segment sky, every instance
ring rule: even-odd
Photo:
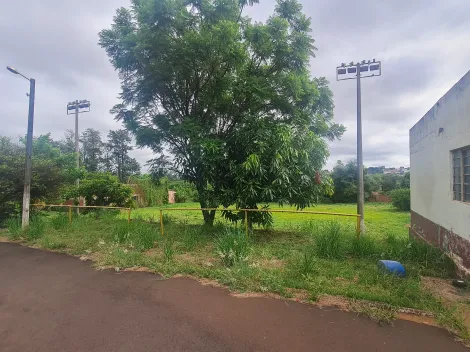
[[[335,68],[342,63],[374,59],[382,61],[382,77],[362,79],[362,108],[364,165],[369,166],[409,166],[409,130],[470,68],[470,43],[469,0],[364,0],[356,4],[342,0],[302,0],[304,13],[311,18],[312,35],[318,50],[311,62],[311,76],[328,78],[334,96],[336,121],[345,125],[347,130],[342,139],[331,143],[327,167],[331,168],[339,160],[347,161],[356,157],[356,82],[352,80],[336,82]],[[51,132],[53,139],[62,139],[65,129],[74,129],[74,116],[65,114],[68,101],[86,99],[91,100],[91,112],[79,115],[79,131],[90,127],[100,130],[105,137],[109,129],[117,129],[121,126],[108,111],[118,102],[120,86],[117,74],[113,69],[104,50],[98,46],[98,31],[110,27],[116,8],[129,5],[129,0],[82,0],[78,2],[58,0],[18,0],[4,1],[0,15],[0,67],[0,134],[16,137],[26,134],[28,106],[28,82],[4,69],[9,64],[26,76],[36,78],[36,95],[34,135]],[[273,12],[275,0],[261,0],[259,4],[245,10],[245,14],[257,21],[263,21]],[[142,165],[153,156],[150,150],[143,149],[130,152]]]

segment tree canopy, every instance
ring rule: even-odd
[[[315,202],[319,193],[331,192],[330,182],[320,174],[328,155],[326,139],[333,140],[340,137],[344,131],[344,127],[333,122],[333,105],[332,94],[325,78],[310,78],[309,65],[316,49],[310,33],[310,19],[303,14],[301,5],[295,0],[279,0],[273,13],[265,23],[253,22],[242,14],[247,1],[224,0],[132,0],[132,7],[118,9],[111,28],[100,31],[100,44],[106,51],[121,80],[121,103],[112,109],[116,115],[135,136],[138,145],[150,147],[155,153],[153,169],[168,168],[180,174],[182,178],[196,186],[199,202],[203,208],[235,204],[239,208],[256,208],[258,203],[269,202],[290,203],[302,208]],[[215,213],[203,211],[205,222],[212,223]]]
[[[338,161],[331,173],[334,186],[334,192],[331,197],[331,200],[336,203],[355,203],[357,200],[357,164],[356,160],[351,160],[345,163]],[[409,172],[403,175],[375,173],[375,169],[373,167],[373,173],[368,175],[368,168],[364,168],[364,192],[366,201],[371,196],[372,192],[376,192],[389,193],[394,190],[401,188],[410,188],[410,177]]]
[[[60,198],[61,193],[66,185],[74,180],[80,173],[75,168],[74,153],[64,153],[57,147],[57,143],[51,139],[50,134],[46,134],[33,138],[32,169],[31,192],[31,199],[35,201],[49,199]],[[20,209],[23,192],[24,182],[25,150],[25,140],[23,139],[16,141],[11,138],[0,136],[0,221],[13,214],[15,211]]]
[[[108,141],[106,144],[106,149],[107,151],[106,156],[107,160],[104,161],[105,171],[111,172],[117,176],[120,182],[127,182],[130,176],[140,174],[140,165],[135,158],[131,158],[128,154],[134,148],[131,144],[132,139],[130,133],[126,130],[120,129],[122,130],[111,130],[108,134]]]
[[[132,204],[132,189],[127,185],[120,183],[117,177],[109,173],[97,172],[99,173],[87,173],[86,175],[81,181],[78,187],[71,187],[66,194],[66,198],[77,198],[81,196],[85,197],[87,205],[96,206],[118,206],[127,207]]]

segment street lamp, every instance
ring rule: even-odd
[[[80,167],[79,162],[79,143],[78,120],[78,113],[90,112],[90,101],[86,100],[76,100],[67,104],[67,115],[74,113],[75,115],[75,147],[76,161],[76,165],[77,169]],[[79,179],[77,177],[76,183],[78,187],[79,184]]]
[[[361,234],[365,232],[364,219],[364,190],[363,167],[362,136],[361,100],[361,78],[365,78],[377,76],[381,76],[381,62],[374,59],[372,60],[364,61],[355,63],[351,62],[348,66],[344,63],[340,66],[336,68],[336,73],[337,81],[353,79],[356,79],[357,83],[357,156],[358,178],[358,189],[357,214],[360,215],[360,227],[359,229]]]
[[[26,229],[29,225],[30,198],[31,182],[31,168],[32,146],[33,133],[34,111],[35,89],[35,79],[26,77],[13,67],[7,66],[7,70],[13,73],[21,76],[26,79],[30,82],[29,104],[26,149],[25,173],[24,184],[23,198],[22,215],[22,229]]]

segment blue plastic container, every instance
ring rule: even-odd
[[[396,261],[388,260],[379,260],[377,264],[379,268],[385,272],[390,273],[396,275],[400,277],[405,277],[406,273],[404,266],[400,263]]]

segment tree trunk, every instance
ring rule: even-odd
[[[213,226],[216,211],[214,210],[202,210],[203,220],[204,218],[204,224],[209,226]],[[214,207],[215,208],[212,204],[205,199],[200,199],[199,203],[200,203],[201,208],[210,208]]]
[[[213,226],[216,211],[214,210],[208,211],[210,210],[202,210],[202,212],[204,220],[204,225]]]

